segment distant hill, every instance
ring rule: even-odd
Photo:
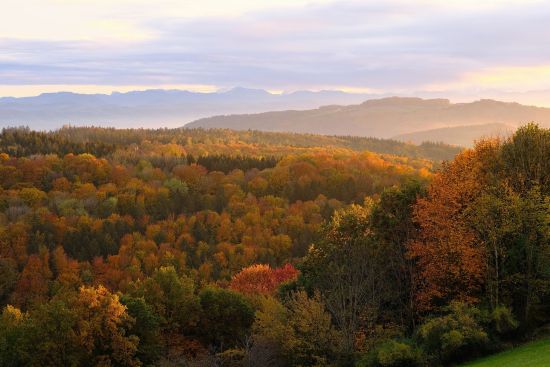
[[[299,111],[294,110],[269,112],[256,114],[220,116],[201,119],[186,125],[185,127],[252,129],[267,131],[282,131],[331,135],[350,135],[389,138],[417,131],[467,125],[506,124],[514,127],[526,122],[535,121],[544,126],[550,126],[550,108],[543,108],[490,100],[484,100],[468,103],[453,103],[445,99],[428,99],[391,97],[369,100],[360,104],[347,106],[335,105],[326,106],[311,110]]]
[[[34,97],[24,97],[20,98],[8,97],[0,98],[0,127],[25,125],[37,130],[46,130],[58,128],[64,125],[88,125],[122,127],[177,127],[199,118],[221,114],[252,113],[277,110],[316,108],[321,105],[338,103],[343,104],[359,103],[373,96],[365,94],[354,94],[337,91],[299,91],[291,93],[275,94],[259,89],[235,88],[227,91],[211,93],[200,93],[178,90],[152,90],[105,94],[47,93]]]
[[[425,142],[441,142],[453,145],[467,147],[471,147],[475,141],[483,137],[503,137],[511,134],[515,129],[513,126],[505,124],[494,123],[496,124],[471,125],[433,129],[398,135],[394,137],[395,140],[417,144]]]

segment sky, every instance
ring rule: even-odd
[[[70,91],[84,93],[103,93],[154,88],[179,89],[207,92],[239,86],[264,89],[276,92],[326,89],[359,92],[409,94],[421,91],[455,95],[478,95],[485,92],[536,95],[550,89],[550,0],[419,0],[415,1],[395,0],[138,0],[0,0],[0,96],[26,96],[55,91]]]

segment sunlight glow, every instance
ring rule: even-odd
[[[450,83],[434,84],[428,85],[425,89],[434,91],[448,89],[463,89],[467,88],[484,89],[517,90],[518,86],[524,89],[532,90],[543,89],[547,89],[550,84],[550,65],[544,64],[545,65],[525,66],[499,66],[466,73],[458,80]]]

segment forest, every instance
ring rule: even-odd
[[[0,366],[27,366],[350,367],[449,366],[502,350],[550,331],[550,131],[532,122],[519,128],[511,137],[480,140],[471,150],[438,143],[410,144],[380,139],[217,129],[119,129],[68,126],[48,133],[21,128],[3,129],[0,138]]]

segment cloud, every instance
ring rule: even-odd
[[[534,91],[550,87],[550,63],[536,66],[507,66],[491,67],[481,70],[465,73],[458,81],[450,83],[446,85],[434,85],[427,89],[463,89],[473,85],[477,85],[496,90],[514,90],[514,87],[520,85],[530,91]]]
[[[171,0],[161,0],[165,5],[172,4],[173,12],[154,10],[146,17],[146,1],[135,1],[136,9],[121,17],[121,9],[108,12],[110,19],[95,19],[98,13],[85,20],[115,35],[85,37],[85,31],[75,39],[43,40],[11,37],[0,41],[0,84],[152,85],[215,85],[222,87],[240,85],[276,89],[303,89],[337,88],[406,91],[435,88],[479,88],[485,85],[524,90],[533,86],[522,82],[522,75],[537,75],[535,71],[550,63],[550,50],[547,46],[550,32],[547,22],[550,17],[550,6],[538,1],[486,1],[482,6],[471,1],[352,1],[284,3],[267,7],[252,6],[250,1],[238,1],[236,10],[225,13],[214,10],[216,2],[208,0],[202,15],[196,7],[186,17],[184,10]],[[504,74],[511,68],[515,76],[498,83],[491,82],[490,74]],[[131,9],[131,4],[125,0],[125,9]],[[68,1],[56,0],[58,6]]]

